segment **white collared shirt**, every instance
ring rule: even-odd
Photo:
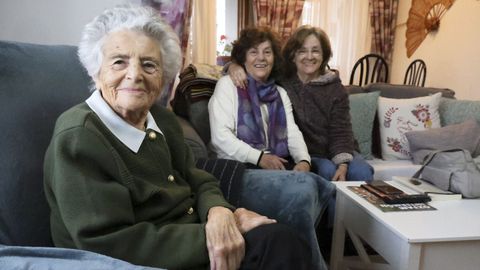
[[[147,133],[138,129],[128,123],[115,113],[101,95],[100,91],[96,89],[86,101],[87,105],[94,111],[105,125],[121,142],[134,152],[137,153]],[[163,135],[162,131],[158,127],[151,113],[148,111],[146,123],[147,124],[146,129],[151,129]]]

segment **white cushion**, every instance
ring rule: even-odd
[[[405,159],[411,159],[409,144],[405,134],[410,131],[426,130],[432,128],[436,128],[440,127],[440,118],[438,110],[441,96],[441,92],[434,95],[416,98],[406,99],[394,99],[379,97],[378,102],[378,114],[380,126],[380,131],[382,158],[386,160]]]

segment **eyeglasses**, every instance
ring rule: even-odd
[[[143,71],[148,74],[153,74],[159,71],[160,71],[160,67],[158,63],[152,60],[142,60],[140,64]],[[130,61],[126,59],[116,59],[111,66],[112,69],[116,71],[121,71],[127,69],[130,63]]]
[[[313,56],[317,57],[322,55],[322,51],[320,49],[314,48],[310,50],[309,50],[302,48],[296,51],[297,56],[305,56],[309,54],[310,52]]]

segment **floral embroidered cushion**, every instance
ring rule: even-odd
[[[404,159],[411,159],[411,155],[408,141],[405,135],[406,132],[431,129],[440,127],[440,118],[438,110],[441,96],[441,92],[430,96],[407,99],[394,99],[379,97],[378,102],[378,114],[380,126],[380,132],[382,155],[383,159],[387,160]]]

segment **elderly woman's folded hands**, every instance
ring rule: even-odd
[[[210,268],[213,270],[224,270],[239,269],[243,258],[245,254],[245,242],[242,234],[260,225],[275,223],[276,221],[260,215],[254,212],[241,208],[237,209],[234,214],[230,209],[222,207],[213,207],[209,210],[208,219],[206,226],[207,247],[210,260]]]

